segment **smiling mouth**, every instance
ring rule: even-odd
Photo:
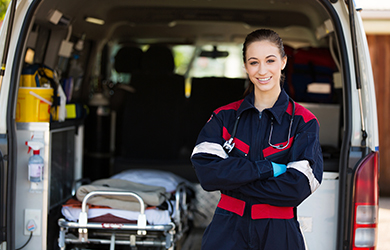
[[[257,79],[261,82],[267,82],[268,81],[273,77],[271,76],[267,78],[259,78]]]

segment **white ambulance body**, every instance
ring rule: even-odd
[[[377,231],[379,138],[374,82],[367,43],[360,16],[351,0],[141,0],[18,0],[12,0],[1,28],[0,39],[0,58],[2,62],[0,85],[0,249],[17,249],[27,243],[23,249],[57,249],[59,234],[58,219],[62,218],[61,207],[71,196],[73,181],[83,178],[105,178],[130,168],[158,169],[172,172],[197,185],[197,180],[189,159],[199,127],[197,123],[204,124],[212,112],[206,109],[227,104],[228,97],[236,92],[236,83],[245,88],[246,76],[243,70],[241,46],[247,33],[258,28],[270,28],[278,32],[283,39],[289,59],[284,87],[294,99],[312,111],[320,121],[320,140],[324,154],[324,179],[319,189],[298,207],[298,216],[308,249],[322,250],[375,249]],[[134,91],[137,72],[118,69],[133,65],[127,58],[119,60],[116,54],[123,47],[141,48],[143,52],[155,45],[163,45],[174,51],[175,71],[170,73],[180,76],[183,101],[174,112],[168,105],[174,97],[174,90],[161,90],[158,103],[144,103],[148,95],[138,99],[128,97]],[[23,105],[32,105],[18,95],[26,77],[35,80],[35,72],[25,73],[31,64],[49,68],[57,74],[57,80],[62,84],[68,103],[73,103],[74,117],[61,117],[57,120],[51,115],[51,121],[38,121],[39,112],[44,112],[45,108],[30,114],[23,113]],[[29,180],[28,161],[32,153],[25,144],[29,140],[40,141],[45,146],[39,151],[44,160],[42,179],[38,184]],[[198,225],[185,239],[191,240],[202,234],[204,227]],[[167,119],[160,118],[151,126],[146,121],[163,114]],[[191,249],[200,249],[199,242],[194,242]],[[30,234],[31,218],[36,229]],[[82,116],[85,105],[89,110],[88,115]],[[217,202],[198,199],[198,203]],[[149,64],[161,61],[156,56]],[[60,110],[65,107],[63,102],[57,105]],[[66,85],[71,78],[73,85]],[[139,136],[146,139],[138,142]],[[72,87],[70,91],[65,86]]]

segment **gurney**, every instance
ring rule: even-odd
[[[181,178],[178,178],[165,187],[172,195],[168,203],[172,205],[170,209],[161,211],[159,208],[153,208],[149,209],[140,195],[132,191],[118,191],[96,190],[89,192],[83,197],[79,211],[75,214],[76,208],[70,206],[64,205],[63,212],[66,218],[62,218],[57,221],[60,228],[58,243],[61,249],[72,249],[72,247],[79,249],[96,249],[103,245],[103,249],[107,249],[107,245],[110,245],[110,249],[165,249],[174,250],[179,242],[184,239],[189,229],[190,212],[189,214],[190,200],[187,194],[189,186],[189,182],[179,182]],[[138,211],[129,211],[118,209],[114,209],[102,206],[96,206],[89,204],[89,201],[99,197],[123,197],[130,197],[137,202]],[[159,176],[165,180],[174,175],[168,176],[160,171],[155,171],[155,176]],[[152,182],[157,185],[162,184],[152,178]],[[106,213],[109,213],[109,217],[99,216]],[[140,174],[145,174],[142,169]],[[153,220],[153,214],[157,216]],[[93,209],[94,213],[90,213]]]

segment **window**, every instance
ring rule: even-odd
[[[176,72],[177,74],[184,75],[188,77],[216,77],[239,78],[245,78],[246,74],[242,60],[242,45],[217,45],[219,46],[208,45],[198,46],[188,45],[173,46],[174,57],[175,55]]]

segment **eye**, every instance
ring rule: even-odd
[[[270,59],[266,61],[268,62],[266,63],[272,63],[276,61],[274,59]]]
[[[259,64],[257,63],[259,62],[253,61],[248,64],[253,65]]]

